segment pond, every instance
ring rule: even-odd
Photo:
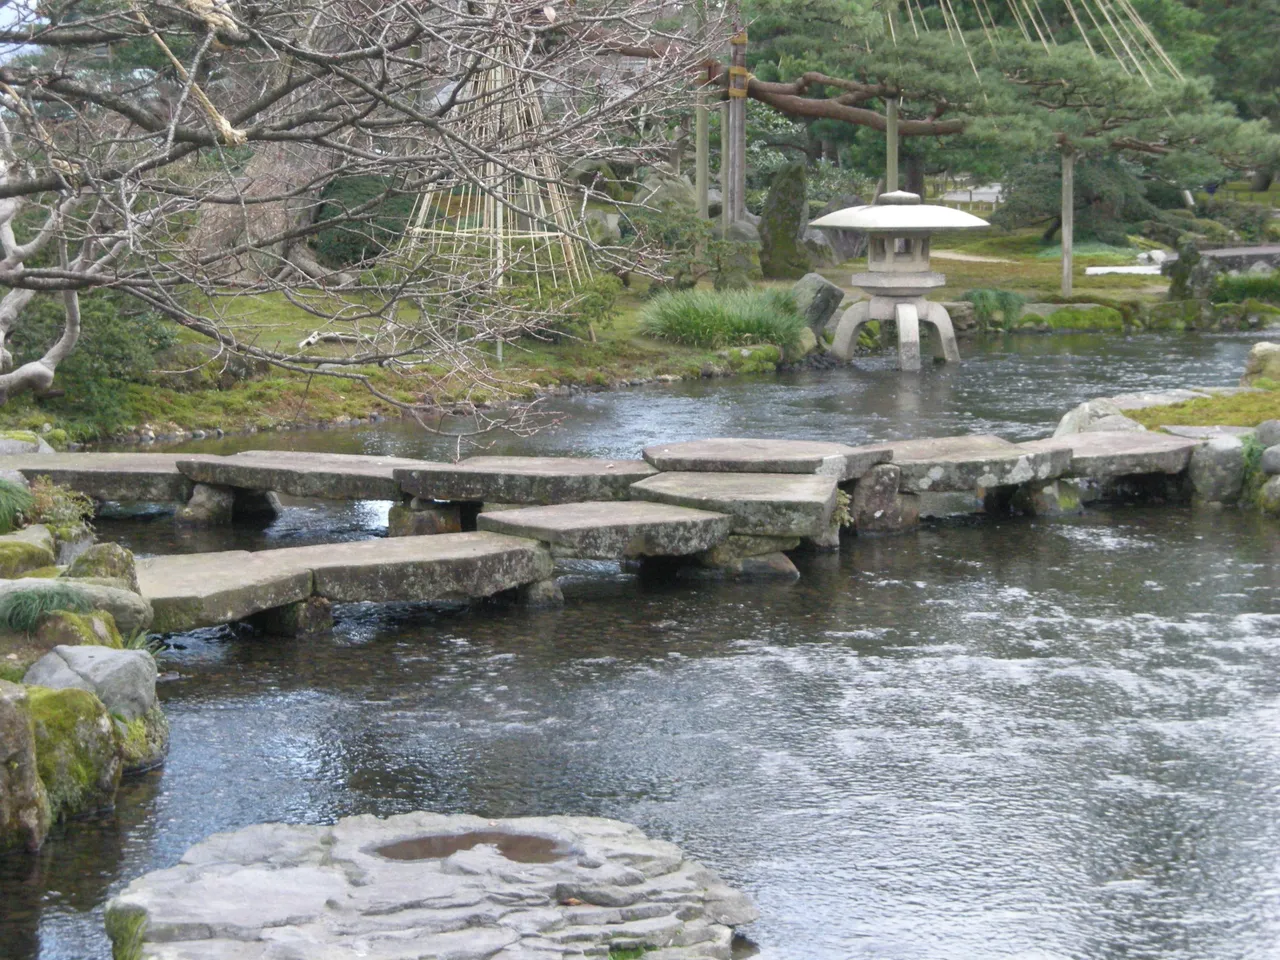
[[[332,638],[297,643],[222,628],[173,638],[160,691],[174,734],[167,767],[125,787],[114,817],[57,831],[39,856],[0,862],[0,956],[35,960],[109,957],[100,908],[112,892],[212,833],[266,820],[320,822],[351,814],[428,809],[493,817],[561,812],[619,817],[682,846],[757,899],[763,917],[749,932],[768,958],[1232,958],[1269,956],[1280,934],[1275,867],[1280,854],[1280,535],[1243,512],[1126,508],[1063,521],[1013,519],[928,526],[907,537],[846,539],[841,554],[800,556],[798,584],[669,584],[582,562],[567,571],[564,609],[343,606]],[[906,377],[880,365],[749,381],[699,382],[559,399],[560,425],[502,450],[627,455],[657,440],[740,434],[854,440],[991,430],[1012,439],[1046,434],[1064,410],[1090,396],[1136,389],[1235,382],[1250,344],[1246,338],[1035,338],[971,345],[965,366]],[[295,504],[268,530],[177,535],[167,520],[103,522],[101,533],[148,553],[311,542],[384,533],[386,505]],[[350,432],[268,434],[197,446],[224,450],[255,445],[437,456],[440,448],[398,423]]]

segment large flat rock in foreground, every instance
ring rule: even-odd
[[[1073,476],[1100,479],[1143,474],[1178,474],[1188,467],[1192,453],[1202,441],[1198,439],[1172,436],[1151,432],[1100,432],[1068,434],[1020,444],[1021,448],[1036,451],[1068,452],[1071,456],[1068,473]]]
[[[644,459],[660,470],[678,472],[703,472],[809,474],[832,476],[841,482],[862,477],[872,466],[889,461],[893,455],[891,450],[881,447],[854,447],[834,442],[738,438],[714,438],[703,440],[654,445],[643,449]]]
[[[962,492],[1052,479],[1066,472],[1071,459],[1064,451],[1052,448],[1028,450],[1025,445],[1014,444],[992,435],[970,435],[966,436],[895,441],[875,446],[892,451],[894,465],[901,470],[901,489],[913,493]]]
[[[618,559],[648,556],[683,556],[707,550],[725,541],[734,522],[728,515],[666,504],[640,501],[614,502],[605,501],[542,506],[482,514],[476,519],[480,529],[535,539],[550,544],[552,555],[596,559]]]
[[[115,956],[151,960],[556,960],[653,954],[663,960],[728,960],[735,927],[758,918],[752,902],[671,843],[651,839],[631,824],[602,818],[561,816],[509,819],[416,812],[380,819],[367,815],[345,818],[332,825],[259,824],[209,837],[183,855],[177,865],[136,878],[108,906],[105,917]]]
[[[296,497],[342,500],[398,500],[403,496],[394,472],[398,469],[415,467],[424,461],[404,458],[287,451],[247,451],[226,457],[188,456],[177,461],[177,469],[193,481],[259,491],[274,491]]]
[[[190,495],[193,483],[177,469],[177,461],[187,455],[156,453],[75,453],[38,454],[0,457],[0,469],[16,470],[29,480],[48,475],[53,482],[67,486],[96,500],[132,502],[186,502]]]
[[[233,622],[262,611],[302,600],[312,595],[312,573],[307,567],[286,562],[287,550],[258,552],[236,551],[155,557],[137,560],[137,572],[141,592],[152,604],[155,614],[152,626],[153,632],[170,633]]]
[[[479,598],[552,576],[553,562],[547,549],[535,541],[485,532],[413,537],[403,537],[251,552],[240,551],[147,558],[137,563],[140,587],[155,609],[154,631],[173,632],[226,623],[316,595],[338,602],[411,602]]]
[[[405,492],[424,499],[541,505],[591,501],[627,500],[630,484],[657,473],[653,467],[642,461],[560,457],[512,457],[485,456],[466,459],[457,464],[423,463],[396,471],[396,476]]]
[[[634,498],[726,514],[733,518],[732,533],[790,537],[821,536],[829,528],[838,490],[836,477],[790,474],[689,472],[660,473],[631,487]]]

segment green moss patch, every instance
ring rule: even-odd
[[[45,615],[40,621],[35,632],[38,640],[47,650],[59,645],[92,645],[123,649],[124,645],[112,615],[105,611],[79,613],[62,610],[56,610]]]
[[[112,945],[112,960],[141,960],[143,946],[147,925],[147,915],[143,909],[132,906],[111,906],[107,909],[104,919],[105,928]]]
[[[51,815],[55,821],[89,815],[113,806],[122,769],[116,728],[104,705],[90,692],[77,689],[55,690],[34,686],[28,688],[30,710],[35,732],[38,773],[49,797]]]
[[[1218,426],[1254,426],[1268,419],[1280,419],[1280,390],[1267,390],[1193,400],[1173,405],[1126,411],[1126,415],[1151,429],[1164,425]]]
[[[29,571],[53,565],[55,559],[52,553],[36,544],[19,541],[0,541],[0,578],[11,579],[23,576]]]
[[[169,725],[159,705],[153,707],[143,716],[127,722],[116,721],[118,730],[121,735],[120,747],[123,764],[123,773],[127,775],[145,772],[158,766],[167,755],[169,742]]]

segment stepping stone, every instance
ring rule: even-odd
[[[643,450],[644,459],[661,471],[802,474],[816,474],[834,477],[841,482],[862,477],[871,467],[891,460],[892,452],[884,448],[859,448],[829,442],[761,439],[717,438],[650,446]]]
[[[683,556],[707,550],[727,540],[733,521],[728,515],[659,503],[630,501],[626,502],[588,502],[535,507],[481,514],[476,520],[480,529],[535,539],[549,544],[553,556],[595,559],[620,559],[647,556]]]
[[[828,532],[837,497],[837,479],[831,476],[755,473],[673,472],[656,475],[633,485],[630,490],[634,498],[727,514],[733,517],[732,533],[788,537],[820,536]]]
[[[225,457],[203,456],[181,458],[176,467],[187,477],[196,482],[259,491],[273,491],[296,497],[341,500],[399,500],[403,496],[394,470],[418,466],[424,461],[404,458],[287,451],[248,451]]]
[[[54,483],[65,485],[98,501],[184,502],[191,496],[192,482],[178,471],[176,462],[188,455],[149,453],[56,453],[39,455],[0,456],[0,468],[19,471],[29,482],[39,476],[49,476]]]
[[[1188,468],[1192,452],[1203,442],[1197,439],[1164,435],[1158,433],[1125,431],[1070,434],[1019,444],[1022,449],[1056,452],[1069,451],[1072,455],[1068,475],[1098,479],[1154,473],[1177,474]]]
[[[151,628],[156,633],[178,632],[238,621],[258,612],[296,602],[311,596],[313,582],[310,568],[287,564],[281,550],[256,553],[244,551],[221,552],[144,558],[137,561],[137,574],[142,595],[150,601],[155,613]]]
[[[174,632],[235,621],[315,595],[337,602],[413,602],[483,597],[552,576],[553,562],[546,548],[534,541],[485,532],[382,539],[251,552],[240,551],[147,558],[138,562],[140,589],[155,609],[154,631]]]
[[[590,501],[627,500],[630,484],[656,473],[655,469],[642,461],[554,457],[509,457],[486,456],[466,459],[457,464],[421,462],[410,468],[396,470],[395,474],[404,491],[420,498],[444,501],[472,501],[530,505],[546,505]]]
[[[415,602],[478,599],[553,576],[553,562],[546,548],[536,541],[489,532],[470,532],[326,544],[267,551],[271,554],[285,554],[284,563],[309,567],[314,579],[314,594],[335,602]]]
[[[1257,430],[1253,427],[1219,425],[1215,426],[1201,426],[1168,425],[1160,427],[1160,430],[1170,435],[1193,439],[1211,439],[1223,436],[1232,436],[1243,439],[1255,436]]]
[[[894,464],[901,470],[901,489],[911,493],[966,492],[998,486],[1017,485],[1056,478],[1067,470],[1071,459],[1060,449],[1027,450],[1025,445],[1014,444],[992,435],[969,435],[957,437],[930,438],[884,443],[874,448],[891,450]]]

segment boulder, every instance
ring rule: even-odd
[[[721,563],[702,561],[696,566],[681,568],[680,573],[681,578],[695,580],[715,578],[727,578],[743,580],[775,580],[794,581],[800,578],[799,571],[788,556],[780,551],[765,554],[728,560]]]
[[[713,284],[717,290],[736,289],[751,289],[753,281],[761,276],[760,257],[760,231],[751,223],[744,220],[732,223],[724,233],[724,238],[733,244],[731,251],[720,260]],[[719,236],[719,226],[713,234]]]
[[[1147,428],[1137,421],[1121,414],[1111,414],[1091,420],[1078,432],[1145,432]]]
[[[792,293],[799,311],[809,327],[816,335],[821,333],[844,299],[845,293],[841,288],[818,273],[808,273],[793,285]]]
[[[13,469],[0,469],[0,480],[8,482],[20,487],[29,489],[30,483],[24,475],[20,471]]]
[[[0,680],[0,853],[10,850],[23,849],[33,852],[40,847],[47,833],[51,820],[47,794],[39,776],[34,729],[29,710],[29,697],[25,687]]]
[[[1280,443],[1266,448],[1263,453],[1261,460],[1261,468],[1264,474],[1271,476],[1280,475]]]
[[[785,359],[790,362],[799,360],[818,350],[818,340],[817,335],[810,327],[806,327],[801,330],[796,348],[787,351]]]
[[[180,524],[191,526],[210,526],[231,524],[234,515],[235,491],[230,487],[201,483],[195,483],[189,502],[178,509],[175,516]]]
[[[460,508],[456,503],[436,503],[415,499],[409,505],[397,504],[390,509],[388,517],[388,536],[393,537],[431,535],[462,532]]]
[[[608,211],[597,208],[592,208],[587,211],[584,224],[587,235],[596,243],[605,246],[619,244],[622,239],[620,214],[615,211]]]
[[[805,165],[800,161],[784,165],[776,172],[765,205],[760,224],[761,245],[761,266],[764,277],[772,279],[798,279],[810,270],[809,256],[798,239],[802,224],[807,216],[806,183]]]
[[[1258,504],[1261,510],[1266,514],[1273,517],[1280,517],[1280,476],[1272,476],[1264,483],[1258,494]]]
[[[167,756],[169,745],[169,727],[167,719],[158,704],[139,717],[127,722],[116,720],[122,766],[122,775],[129,776],[149,771],[161,765]]]
[[[233,521],[268,526],[276,520],[284,510],[279,495],[273,490],[253,490],[236,488],[234,492],[233,512]]]
[[[978,331],[978,321],[974,304],[969,301],[949,301],[941,304],[950,317],[955,331],[958,335],[974,333]]]
[[[1280,444],[1280,420],[1272,419],[1258,424],[1255,431],[1255,439],[1266,449]]]
[[[808,255],[811,264],[827,266],[834,266],[842,262],[826,233],[818,228],[806,227],[802,226],[799,239],[801,246]]]
[[[116,726],[103,703],[89,691],[75,688],[51,689],[34,685],[28,691],[39,775],[47,792],[51,819],[56,821],[91,815],[113,807],[123,767]]]
[[[123,650],[100,646],[61,646],[56,647],[33,665],[25,674],[24,683],[55,689],[79,689],[91,692],[105,705],[109,712],[127,722],[140,718],[155,706],[157,670],[153,656],[145,650]]]
[[[837,262],[842,262],[860,257],[865,255],[867,242],[866,235],[860,231],[832,228],[814,228],[820,230],[828,239],[837,258]],[[851,207],[864,205],[864,201],[856,195],[840,195],[826,204],[814,219],[820,218],[836,211]]]
[[[150,602],[138,594],[118,586],[67,578],[45,579],[28,577],[9,581],[0,581],[0,595],[12,591],[64,590],[69,586],[80,594],[89,609],[106,611],[111,614],[119,630],[128,636],[150,627],[153,615]]]
[[[116,543],[99,543],[89,547],[74,560],[70,564],[65,573],[66,577],[85,578],[99,578],[122,582],[130,590],[136,593],[140,593],[134,557],[131,551]]]
[[[1197,501],[1207,503],[1235,503],[1239,499],[1243,486],[1245,470],[1245,454],[1243,442],[1236,436],[1217,436],[1203,443],[1192,452],[1188,469],[1194,497]]]
[[[47,614],[41,619],[35,631],[34,642],[48,652],[59,646],[73,646],[80,645],[101,646],[119,650],[123,648],[122,638],[110,613],[103,611],[81,613],[59,610]]]
[[[1037,516],[1054,516],[1077,515],[1083,512],[1083,507],[1080,486],[1076,481],[1065,479],[1058,479],[1043,483],[1025,484],[1016,490],[1011,504],[1015,511],[1031,514]]]
[[[44,525],[33,525],[15,533],[0,536],[0,578],[9,579],[20,577],[27,572],[55,565],[55,541],[51,532]]]
[[[1270,383],[1280,384],[1280,343],[1268,342],[1259,342],[1252,347],[1247,360],[1244,374],[1241,380],[1241,386],[1266,385]]]
[[[694,186],[687,176],[677,176],[661,173],[656,173],[647,178],[635,195],[635,203],[660,210],[675,209],[690,212],[697,212],[697,194]]]
[[[31,431],[14,430],[0,431],[0,455],[45,454],[52,454],[56,452],[43,438]]]

